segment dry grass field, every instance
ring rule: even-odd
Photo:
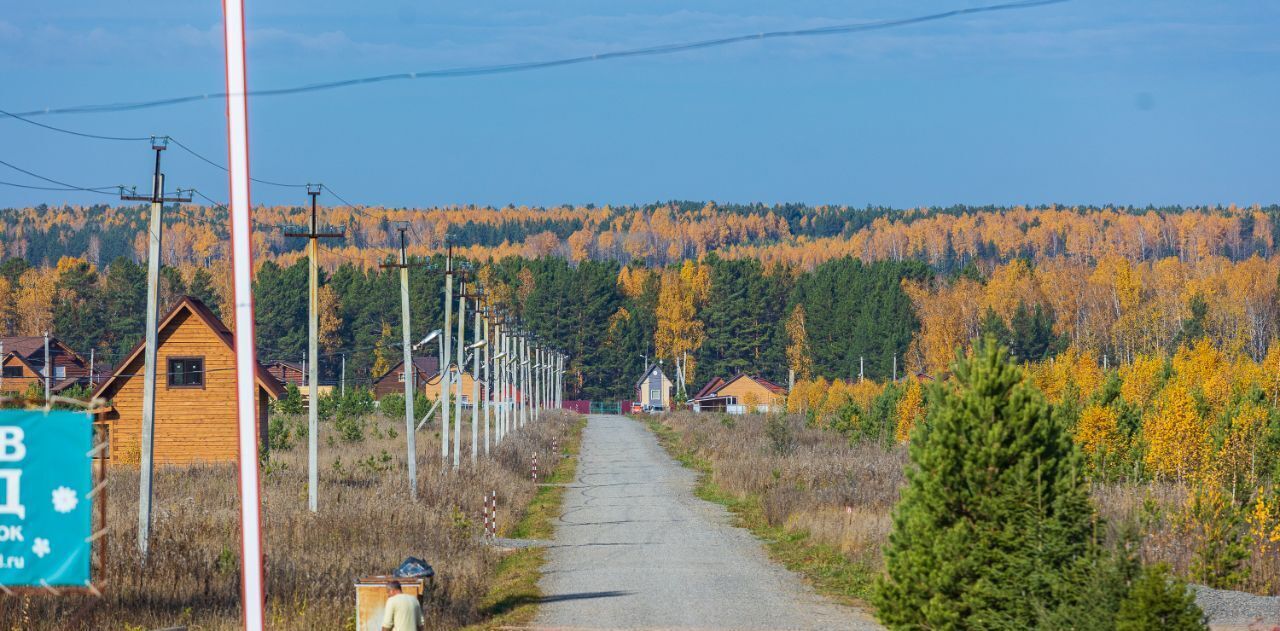
[[[426,430],[418,433],[418,503],[409,502],[404,451],[403,421],[374,415],[363,419],[362,440],[322,422],[319,514],[306,510],[306,440],[295,435],[290,448],[274,450],[263,469],[263,521],[267,560],[268,624],[271,629],[354,629],[354,578],[390,572],[409,554],[428,560],[437,570],[436,588],[427,608],[428,628],[454,628],[483,621],[483,598],[492,589],[500,556],[480,541],[483,494],[497,491],[500,528],[511,529],[536,490],[529,476],[529,460],[535,452],[547,463],[553,437],[564,446],[575,425],[568,414],[548,413],[543,420],[509,436],[490,458],[471,468],[465,441],[462,469],[456,473],[442,474],[438,437]],[[137,470],[119,467],[109,473],[107,573],[98,580],[105,597],[36,595],[0,598],[0,630],[149,629],[184,626],[193,631],[239,629],[238,501],[235,468],[225,465],[158,469],[156,476],[156,504],[150,557],[142,568],[136,546]],[[305,427],[305,418],[285,419],[294,432]]]
[[[890,533],[892,509],[905,482],[906,447],[900,444],[888,449],[871,442],[851,444],[842,434],[806,425],[803,415],[770,416],[760,415],[731,416],[675,412],[648,420],[678,459],[707,473],[700,494],[727,504],[745,524],[762,537],[778,559],[806,575],[828,594],[855,600],[865,597],[871,578],[883,569],[882,549]],[[1166,482],[1096,484],[1092,495],[1107,537],[1114,541],[1127,528],[1138,532],[1140,556],[1148,563],[1165,562],[1180,576],[1191,577],[1198,557],[1225,556],[1225,520],[1209,511],[1194,512],[1187,485]],[[1241,541],[1245,575],[1236,589],[1267,595],[1280,594],[1280,560],[1271,541],[1254,538]],[[1248,531],[1236,523],[1235,533]]]

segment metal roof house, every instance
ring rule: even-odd
[[[673,383],[661,369],[661,364],[653,364],[635,386],[636,401],[643,411],[653,412],[671,410],[671,394]]]
[[[749,412],[772,412],[784,409],[787,389],[761,377],[740,373],[726,380],[719,377],[713,378],[690,400],[695,412],[710,411],[726,412],[732,414],[741,414]]]

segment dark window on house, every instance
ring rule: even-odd
[[[21,366],[4,366],[2,376],[6,378],[19,378],[23,377],[23,370]]]
[[[204,387],[204,358],[169,358],[168,363],[168,386],[173,387]]]

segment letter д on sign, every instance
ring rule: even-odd
[[[8,587],[86,587],[91,579],[91,557],[92,499],[88,496],[92,489],[92,422],[88,413],[56,410],[0,410],[0,583]]]

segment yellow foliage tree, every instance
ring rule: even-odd
[[[1157,395],[1151,409],[1143,418],[1142,435],[1147,444],[1145,462],[1152,473],[1163,476],[1171,476],[1180,480],[1202,473],[1211,450],[1211,439],[1208,425],[1198,412],[1195,400],[1186,386],[1179,382],[1170,384]]]
[[[381,328],[381,335],[379,339],[375,344],[374,359],[371,369],[372,376],[376,378],[386,374],[390,369],[392,365],[394,350],[389,346],[388,341],[392,339],[392,328],[390,323],[383,321]]]
[[[1189,347],[1183,346],[1174,356],[1172,362],[1175,378],[1187,387],[1199,390],[1215,411],[1222,411],[1229,401],[1232,389],[1231,380],[1231,365],[1225,354],[1219,350],[1206,338],[1202,338]]]
[[[920,380],[916,379],[908,379],[907,388],[898,402],[896,409],[897,421],[895,437],[900,442],[905,442],[909,440],[911,432],[924,413],[923,390]]]
[[[1120,393],[1123,400],[1132,405],[1141,406],[1146,406],[1156,392],[1159,385],[1160,374],[1164,367],[1164,360],[1158,356],[1142,354],[1135,357],[1133,361],[1119,370],[1121,381]]]
[[[797,379],[808,379],[812,372],[812,358],[806,331],[805,311],[802,303],[797,305],[787,320],[785,327],[788,339],[786,353],[790,369],[794,371]]]
[[[342,322],[340,298],[335,290],[329,285],[319,287],[318,297],[318,343],[323,352],[330,353],[337,349],[341,343],[340,332]]]
[[[705,337],[703,323],[696,319],[695,292],[696,273],[687,275],[678,270],[669,270],[663,272],[656,309],[657,329],[654,335],[655,350],[658,357],[667,358],[673,361],[682,360],[687,352],[690,356],[685,369],[685,380],[692,383],[694,370],[692,354],[701,347]]]
[[[1108,452],[1113,453],[1121,449],[1121,435],[1118,429],[1118,416],[1113,408],[1093,404],[1082,410],[1076,427],[1075,436],[1076,441],[1086,453],[1092,455],[1101,452]]]

